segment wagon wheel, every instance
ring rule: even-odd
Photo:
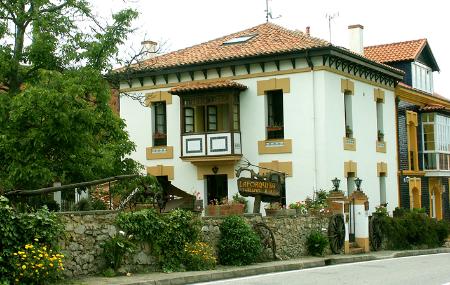
[[[369,236],[370,244],[372,248],[374,251],[378,251],[382,245],[383,237],[381,226],[382,221],[381,220],[378,216],[375,215],[370,218],[369,223]]]
[[[345,226],[344,219],[342,214],[336,214],[332,216],[331,215],[328,227],[328,237],[331,251],[335,254],[339,254],[341,251],[344,245],[345,239]]]
[[[254,231],[257,233],[261,240],[264,249],[269,249],[269,247],[272,251],[273,258],[274,260],[278,259],[276,255],[276,244],[273,232],[272,231],[265,223],[255,223],[253,226]]]

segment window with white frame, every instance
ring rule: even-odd
[[[424,169],[429,170],[450,170],[450,118],[436,113],[426,113],[421,115],[422,121],[422,134],[423,156]]]
[[[429,93],[433,93],[433,80],[432,69],[429,67],[422,64],[418,62],[412,62],[411,64],[412,76],[412,87]]]

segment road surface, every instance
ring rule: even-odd
[[[293,271],[275,273],[211,282],[197,284],[238,285],[301,284],[315,284],[319,285],[342,284],[353,284],[388,285],[392,284],[423,285],[450,285],[450,253],[438,254],[380,260],[330,266]]]

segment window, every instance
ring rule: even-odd
[[[386,199],[386,178],[385,174],[381,173],[379,177],[379,182],[380,200],[380,204],[386,204],[387,200]]]
[[[207,106],[208,122],[208,126],[207,130],[210,131],[217,131],[217,106]]]
[[[422,121],[422,130],[423,152],[423,159],[424,169],[429,170],[439,170],[450,171],[450,118],[436,113],[425,113],[421,115]]]
[[[379,99],[376,103],[377,122],[377,137],[378,141],[384,141],[384,137],[383,118],[383,101]]]
[[[237,95],[236,94],[234,98],[233,111],[233,130],[237,131],[238,130],[240,129],[239,120],[239,96]]]
[[[283,102],[283,95],[282,90],[276,90],[274,91],[269,91],[267,94],[267,110],[268,118],[267,135],[267,139],[280,139],[284,138],[284,125]]]
[[[418,155],[417,132],[417,113],[411,111],[407,111],[407,131],[408,153],[408,166],[409,170],[417,171],[419,170],[418,159]]]
[[[184,132],[187,133],[194,132],[194,121],[195,123],[194,116],[194,109],[190,107],[186,107],[184,110],[185,117],[184,118]]]
[[[418,62],[413,62],[411,67],[412,69],[412,88],[416,88],[429,93],[433,93],[433,77],[431,68],[422,64]]]
[[[345,122],[345,133],[347,138],[351,138],[353,137],[353,133],[352,114],[352,97],[351,93],[346,91],[344,94],[344,102]]]
[[[252,35],[242,36],[230,39],[224,42],[223,41],[223,45],[229,45],[233,44],[242,43],[246,42],[255,36],[255,34]]]
[[[154,125],[155,129],[153,136],[153,146],[162,146],[167,145],[167,141],[166,114],[166,103],[164,102],[156,102],[154,105],[154,115],[155,113],[154,120],[155,124]]]

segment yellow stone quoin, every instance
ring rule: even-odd
[[[267,91],[276,90],[283,90],[283,93],[290,93],[290,79],[288,78],[272,78],[274,79],[263,80],[257,81],[257,94],[260,95],[265,95]]]
[[[154,176],[168,176],[169,181],[174,179],[174,166],[157,165],[155,166],[147,167],[147,173]]]
[[[172,104],[172,94],[171,94],[166,91],[159,91],[155,92],[147,93],[145,96],[145,105],[149,107],[151,106],[151,103],[165,101],[167,105]]]
[[[288,177],[293,177],[292,161],[282,162],[280,162],[276,160],[277,161],[267,162],[263,162],[259,163],[259,166],[267,169],[260,169],[260,174],[264,174],[270,171],[268,169],[269,169],[284,173],[286,173],[287,178]]]
[[[344,162],[344,177],[348,177],[349,172],[350,173],[354,173],[355,177],[357,176],[357,163],[351,160],[350,161]]]
[[[341,92],[344,93],[352,95],[354,94],[354,82],[348,79],[341,79]]]

